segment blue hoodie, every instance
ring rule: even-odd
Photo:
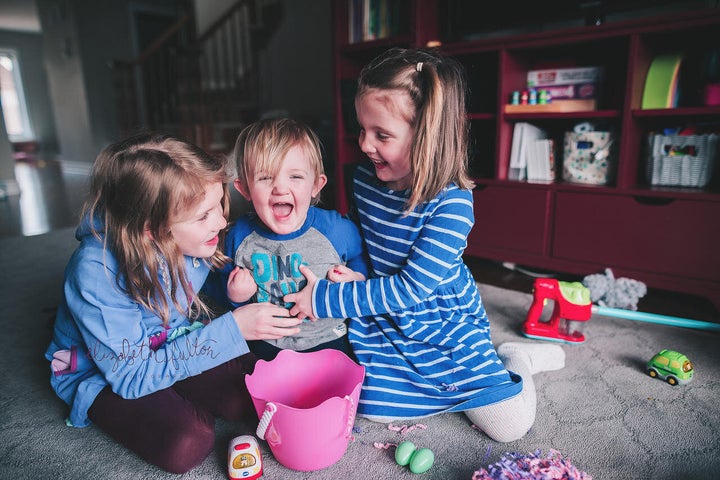
[[[72,353],[70,367],[58,372],[51,371],[51,385],[56,392],[71,408],[68,424],[78,427],[84,427],[90,424],[87,412],[99,392],[109,385],[116,394],[128,399],[137,398],[169,387],[179,381],[201,373],[248,352],[247,344],[229,311],[205,325],[186,316],[187,299],[181,294],[180,302],[184,311],[178,311],[168,296],[170,319],[167,329],[163,324],[161,318],[136,302],[118,288],[116,281],[117,261],[113,253],[103,248],[103,240],[94,237],[86,221],[81,223],[76,232],[76,237],[81,243],[70,259],[65,270],[64,293],[55,321],[53,338],[45,354],[46,359],[52,362],[54,353],[69,349]],[[190,283],[196,291],[203,285],[210,269],[204,261],[186,257],[186,267]]]

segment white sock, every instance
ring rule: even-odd
[[[498,355],[505,364],[505,360],[519,354],[525,360],[530,362],[528,366],[531,374],[547,371],[558,370],[564,368],[565,364],[565,353],[561,346],[555,344],[520,342],[508,342],[500,345],[497,349]]]

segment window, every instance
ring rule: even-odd
[[[17,56],[13,51],[0,49],[0,99],[7,133],[9,140],[13,142],[34,140],[34,136],[29,121]]]

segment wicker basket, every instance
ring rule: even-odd
[[[718,135],[714,134],[692,135],[688,136],[651,134],[648,139],[650,154],[647,167],[647,178],[651,185],[694,187],[701,188],[706,186],[711,179],[713,167],[715,160]]]

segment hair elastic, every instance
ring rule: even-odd
[[[418,72],[422,72],[423,62],[418,62],[416,65],[416,71]]]

